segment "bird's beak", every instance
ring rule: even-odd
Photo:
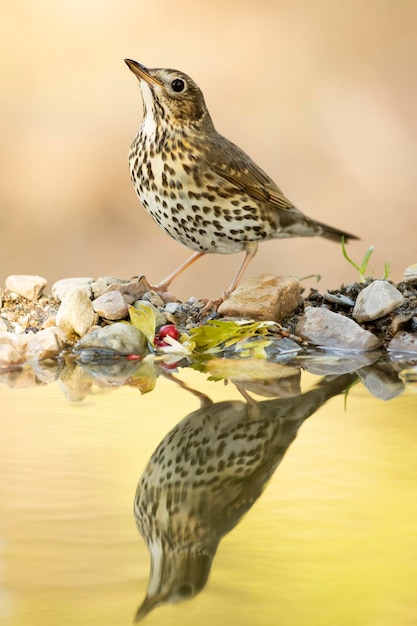
[[[151,75],[146,67],[139,63],[133,60],[129,59],[125,59],[125,62],[129,68],[133,73],[139,80],[144,80],[151,85],[152,83],[157,85],[162,86],[163,83],[155,77]]]

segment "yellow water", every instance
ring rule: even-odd
[[[410,626],[417,623],[417,396],[413,388],[389,403],[376,400],[359,384],[349,392],[346,412],[342,395],[332,398],[304,423],[261,497],[232,531],[220,543],[206,588],[192,600],[157,608],[145,618],[147,624],[195,624],[315,626],[334,625],[359,626]],[[170,429],[200,405],[197,398],[168,380],[158,379],[156,391],[142,396],[136,389],[124,388],[105,392],[96,390],[79,404],[66,400],[58,384],[21,390],[0,386],[0,624],[7,626],[130,625],[146,593],[150,563],[147,548],[136,527],[132,507],[137,482],[151,454]],[[242,399],[234,386],[207,381],[204,374],[182,371],[180,377],[216,401]],[[310,386],[315,379],[307,377],[302,386]]]

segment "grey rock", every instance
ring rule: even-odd
[[[398,289],[388,282],[383,280],[376,280],[362,290],[358,295],[352,315],[354,319],[361,323],[367,321],[378,319],[390,313],[397,308],[403,303],[404,298]]]
[[[5,282],[7,289],[29,300],[36,300],[41,294],[47,284],[47,280],[41,276],[33,275],[11,275],[7,277]]]
[[[280,321],[295,310],[301,301],[300,292],[300,283],[294,276],[260,275],[247,281],[236,289],[218,308],[218,313],[222,315],[257,320]]]
[[[39,331],[39,332],[32,336],[28,345],[26,354],[28,359],[40,360],[54,358],[58,356],[62,351],[66,342],[66,338],[64,333],[60,328],[54,327],[50,327]]]
[[[179,303],[175,301],[176,302],[167,302],[165,305],[165,312],[173,314],[177,311],[179,304]]]
[[[56,316],[56,325],[63,330],[65,334],[69,339],[73,338],[74,334],[82,338],[95,322],[96,314],[93,308],[92,303],[89,297],[82,288],[69,291],[62,301]]]
[[[390,342],[388,346],[388,351],[404,352],[417,353],[417,333],[413,333],[404,331],[401,331],[396,334]]]
[[[110,291],[112,292],[105,293],[93,300],[92,304],[95,311],[102,318],[110,320],[120,320],[126,318],[128,314],[128,305],[125,301],[124,297],[120,291]]]
[[[75,277],[73,278],[69,278],[61,279],[55,282],[52,287],[52,294],[55,299],[60,303],[68,293],[73,290],[76,289],[84,291],[90,299],[92,296],[92,284],[94,279],[90,277]]]
[[[333,349],[351,350],[358,351],[375,349],[381,344],[380,340],[371,333],[363,329],[353,320],[347,317],[334,313],[323,307],[308,307],[304,315],[297,324],[296,333],[308,341],[316,345]]]
[[[115,323],[105,327],[97,329],[87,334],[75,345],[74,349],[77,351],[89,350],[110,352],[121,355],[125,355],[136,354],[143,355],[147,353],[147,340],[141,332],[133,326],[129,324],[121,322],[115,322]]]

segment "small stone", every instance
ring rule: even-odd
[[[413,318],[413,312],[409,313],[401,314],[396,315],[390,324],[389,330],[392,335],[393,336],[400,331],[405,330],[408,325]]]
[[[142,300],[149,302],[154,306],[157,307],[164,307],[165,304],[163,300],[159,294],[155,291],[151,290],[144,294],[142,298]]]
[[[65,345],[66,339],[64,332],[59,328],[55,327],[51,327],[40,331],[34,335],[30,340],[27,349],[27,358],[37,360],[53,358],[57,357],[61,352]]]
[[[408,283],[412,285],[417,284],[417,264],[413,264],[413,265],[408,266],[404,272],[403,277],[403,281]]]
[[[15,365],[20,364],[24,362],[24,356],[14,347],[10,344],[3,343],[5,344],[0,344],[0,366],[4,367],[5,366]]]
[[[55,282],[52,287],[52,295],[58,302],[62,302],[65,296],[71,291],[75,289],[82,290],[91,298],[92,294],[92,284],[94,279],[90,277],[75,277],[73,278],[69,278],[61,279]]]
[[[7,322],[4,318],[0,316],[0,332],[2,332],[7,331],[8,326]]]
[[[11,275],[6,278],[5,284],[7,289],[29,300],[36,300],[40,295],[47,284],[47,280],[41,276],[33,275]]]
[[[304,315],[299,321],[296,328],[296,333],[308,341],[316,345],[333,349],[354,350],[371,350],[376,348],[381,344],[380,340],[371,333],[363,329],[354,321],[346,317],[330,311],[322,307],[308,307]]]
[[[176,326],[180,325],[179,324],[178,318],[173,314],[165,310],[165,313],[164,313],[166,320],[166,322],[173,324]]]
[[[7,332],[0,332],[0,345],[5,344],[10,345],[16,349],[20,353],[24,355],[26,351],[28,343],[30,339],[33,335],[33,333],[21,334],[16,334],[13,332],[5,331]]]
[[[225,316],[239,317],[247,319],[275,321],[279,322],[295,310],[300,302],[300,283],[296,278],[289,276],[260,275],[249,280],[240,286],[219,306],[218,313]]]
[[[110,276],[103,276],[105,277],[100,277],[92,283],[91,287],[94,299],[100,297],[111,285],[115,289],[119,286],[123,286],[127,285],[130,281],[125,279],[121,279],[116,277]]]
[[[94,330],[83,337],[75,346],[76,351],[88,350],[103,351],[110,351],[120,355],[127,355],[134,354],[143,355],[147,353],[147,341],[144,335],[132,325],[121,322],[115,322],[114,324]]]
[[[41,326],[41,329],[43,329],[56,326],[56,316],[53,315],[45,319]]]
[[[417,333],[412,333],[403,331],[396,334],[390,342],[388,346],[389,351],[417,353]]]
[[[178,298],[171,292],[164,292],[160,294],[160,295],[164,303],[178,303]]]
[[[165,312],[168,313],[175,314],[179,306],[179,303],[174,301],[170,301],[165,304]]]
[[[147,292],[151,289],[144,276],[137,279],[125,282],[120,280],[116,283],[113,283],[108,286],[103,293],[107,293],[116,290],[121,292],[125,297],[126,302],[132,303],[136,300],[140,299]]]
[[[362,290],[358,296],[352,314],[353,318],[360,323],[367,321],[378,319],[387,315],[400,306],[403,302],[404,298],[400,291],[394,287],[391,283],[383,280],[376,280]]]
[[[128,304],[126,304],[124,297],[120,291],[110,291],[112,292],[105,293],[94,300],[93,300],[92,304],[95,311],[100,317],[110,320],[120,320],[126,318],[128,314]]]
[[[82,288],[80,289],[74,288],[63,299],[57,313],[56,318],[57,326],[61,328],[69,339],[74,339],[74,334],[79,337],[84,336],[95,322],[96,315],[89,297]]]

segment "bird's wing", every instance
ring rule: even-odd
[[[266,202],[281,210],[287,210],[298,213],[298,210],[266,173],[252,161],[248,155],[237,146],[225,138],[218,134],[216,142],[207,146],[208,152],[207,161],[214,172],[239,190],[245,192],[254,199]]]

